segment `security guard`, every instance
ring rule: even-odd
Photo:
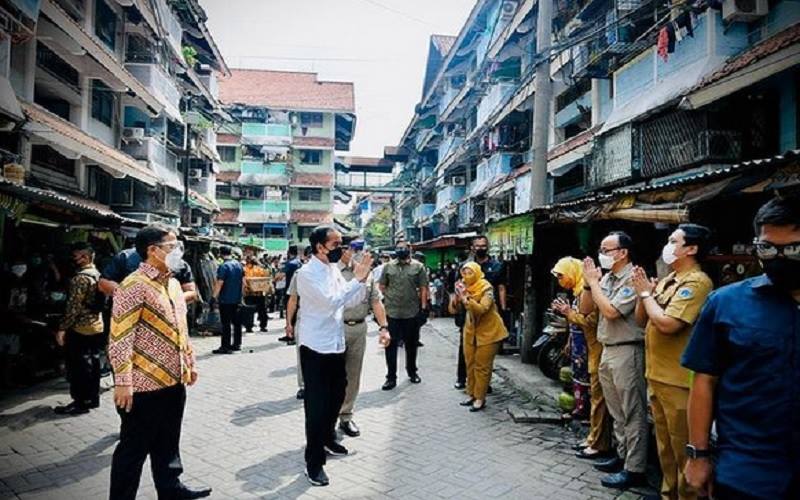
[[[634,284],[638,297],[636,312],[637,323],[646,327],[646,376],[649,388],[649,398],[654,420],[659,459],[662,471],[661,499],[695,499],[698,494],[689,487],[683,472],[686,460],[685,445],[688,441],[687,410],[691,373],[680,365],[680,358],[689,340],[692,327],[713,287],[711,280],[700,268],[698,261],[706,250],[710,234],[709,229],[695,224],[682,224],[670,235],[667,245],[663,248],[662,259],[673,271],[655,286],[640,267],[634,268]]]
[[[345,358],[347,383],[344,401],[339,412],[340,428],[345,434],[351,437],[356,437],[360,435],[360,430],[352,419],[354,405],[359,391],[362,367],[366,347],[367,327],[366,319],[371,309],[380,327],[381,341],[388,344],[389,336],[386,314],[381,298],[379,287],[370,275],[366,282],[366,293],[362,302],[353,307],[348,307],[344,309],[345,337]],[[346,236],[342,241],[346,246],[339,264],[342,275],[347,281],[351,281],[355,276],[353,271],[355,255],[363,248],[363,242],[348,242]]]

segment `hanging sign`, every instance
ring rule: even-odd
[[[533,251],[533,225],[534,219],[532,214],[523,214],[494,222],[487,225],[487,236],[489,240],[491,253],[498,255],[503,255],[507,256],[525,254],[531,254]]]

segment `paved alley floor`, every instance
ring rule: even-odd
[[[577,438],[568,428],[548,424],[514,424],[506,409],[521,397],[502,380],[495,377],[487,411],[472,414],[457,404],[464,395],[453,389],[455,360],[455,329],[425,326],[419,363],[422,385],[412,385],[402,376],[395,391],[381,391],[386,365],[374,331],[370,332],[360,395],[354,419],[362,429],[362,437],[343,440],[351,453],[347,457],[329,460],[326,469],[332,481],[328,488],[312,488],[303,476],[303,409],[296,397],[295,351],[276,340],[284,323],[271,321],[269,333],[245,335],[243,353],[220,357],[209,353],[219,342],[218,338],[193,338],[199,361],[199,383],[189,390],[182,440],[186,484],[213,486],[213,499],[277,498],[409,499],[462,498],[576,499],[613,498],[615,494],[599,486],[600,475],[587,463],[574,458],[570,447]],[[54,405],[68,402],[66,382],[48,383],[0,401],[0,498],[51,499],[90,499],[107,497],[111,456],[117,441],[118,422],[110,391],[103,393],[100,409],[79,417],[56,417],[51,410]],[[147,464],[140,488],[140,498],[156,498]],[[629,492],[625,498],[639,498]]]

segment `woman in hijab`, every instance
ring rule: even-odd
[[[501,342],[509,335],[496,307],[492,285],[485,278],[480,265],[474,262],[469,262],[460,267],[461,280],[456,284],[455,293],[450,305],[451,312],[455,314],[456,310],[462,308],[466,310],[466,317],[463,333],[464,354],[467,368],[467,383],[466,392],[470,398],[461,403],[462,406],[470,406],[470,411],[475,412],[484,409],[486,405],[485,398],[491,379],[494,359],[500,348]]]
[[[584,289],[583,269],[581,260],[570,257],[564,257],[557,262],[551,272],[557,279],[560,287],[571,292],[573,299],[572,305],[565,300],[558,298],[551,304],[554,310],[565,316],[570,326],[570,336],[573,388],[576,405],[572,418],[583,418],[589,412],[590,430],[586,439],[575,447],[579,458],[599,458],[608,455],[611,445],[611,426],[598,375],[599,364],[603,346],[597,341],[597,312],[587,315],[580,314],[578,310],[578,301]]]

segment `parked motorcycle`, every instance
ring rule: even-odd
[[[568,363],[567,356],[563,353],[568,340],[568,326],[565,318],[549,310],[545,315],[546,325],[541,334],[532,347],[537,354],[537,364],[544,375],[553,380],[559,381],[560,371],[561,367]]]

